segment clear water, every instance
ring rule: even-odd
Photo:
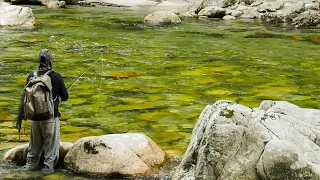
[[[63,116],[61,120],[61,140],[73,142],[84,136],[100,135],[112,133],[141,132],[153,139],[159,146],[169,154],[181,157],[188,146],[193,127],[205,105],[212,104],[218,100],[225,99],[234,101],[250,107],[258,107],[261,101],[267,99],[288,101],[304,108],[320,108],[320,63],[319,54],[320,40],[319,29],[311,29],[299,30],[285,26],[277,27],[251,21],[237,21],[229,22],[212,19],[186,19],[179,25],[160,27],[146,27],[141,22],[147,13],[113,8],[87,8],[71,7],[67,9],[50,10],[34,5],[33,9],[37,22],[36,27],[31,29],[1,28],[0,33],[0,149],[3,153],[7,148],[29,141],[29,121],[24,122],[24,131],[19,141],[17,130],[12,127],[23,88],[28,74],[37,69],[37,53],[44,48],[50,49],[55,53],[54,69],[63,75],[67,87],[89,67],[91,68],[70,88],[70,99],[62,104],[60,110]],[[1,168],[9,172],[13,170],[12,165],[3,165]],[[55,175],[65,177],[66,173]]]

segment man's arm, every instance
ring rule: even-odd
[[[63,79],[61,75],[59,75],[59,95],[62,101],[64,101],[68,100],[69,94],[68,96],[68,92]]]

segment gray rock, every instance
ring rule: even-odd
[[[320,179],[320,176],[312,169],[317,169],[317,167],[313,167],[312,163],[308,162],[303,153],[298,150],[295,145],[290,142],[283,140],[271,140],[266,144],[264,151],[261,156],[257,166],[257,171],[262,180],[268,180],[273,179],[277,180],[290,179],[302,179],[300,180],[309,179]]]
[[[243,11],[237,10],[233,11],[232,11],[231,15],[235,17],[240,17],[243,13]]]
[[[180,23],[181,21],[181,20],[177,15],[170,11],[157,11],[155,12],[150,14],[146,16],[143,20],[143,21],[145,24],[153,26],[154,25],[172,24]]]
[[[35,23],[35,19],[33,15],[32,10],[28,7],[23,7],[14,5],[10,5],[2,1],[0,1],[0,26],[33,26]]]
[[[144,176],[148,176],[153,174],[161,164],[165,162],[165,158],[166,154],[159,148],[157,144],[148,137],[142,134],[136,133],[127,133],[125,134],[113,134],[101,136],[86,137],[79,139],[65,157],[65,164],[67,168],[78,173],[94,175],[102,175],[106,176],[114,174],[118,174],[129,177]]]
[[[227,15],[222,18],[225,20],[235,20],[237,18],[231,15]]]
[[[257,11],[261,13],[268,12],[276,12],[276,11],[281,9],[282,7],[283,9],[284,3],[283,1],[276,1],[274,2],[265,2],[259,6],[258,7]]]
[[[64,1],[50,1],[49,3],[48,1],[47,7],[51,9],[65,8],[66,6],[66,2]]]
[[[4,161],[8,161],[13,162],[19,165],[25,165],[26,163],[26,158],[28,150],[29,143],[26,143],[13,148],[9,150],[4,154],[3,159]],[[63,160],[68,151],[70,150],[73,145],[73,143],[67,142],[60,142],[59,159],[59,164],[62,165],[63,165]],[[42,158],[43,160],[43,157]]]
[[[320,10],[320,5],[316,3],[308,3],[310,4],[305,4],[305,9],[306,11],[311,10]]]
[[[291,22],[294,18],[298,16],[298,14],[304,11],[305,7],[304,3],[302,2],[298,2],[296,3],[285,3],[282,9],[278,11],[274,12],[268,12],[261,15],[261,19],[268,22],[274,23],[278,23]]]
[[[223,18],[221,17],[225,16],[226,12],[227,11],[223,8],[216,6],[209,6],[211,7],[207,7],[201,10],[198,14],[200,16],[205,16],[215,18]]]
[[[306,179],[320,179],[320,158],[318,155],[320,152],[319,144],[320,134],[320,110],[308,109],[304,109],[287,102],[279,101],[263,101],[259,108],[251,109],[233,102],[227,101],[219,101],[211,105],[206,106],[202,112],[196,125],[193,131],[191,140],[185,155],[177,169],[173,179],[202,179],[206,180],[225,179],[250,180],[263,179],[290,179],[296,179],[290,177],[303,177]],[[286,164],[284,168],[281,163]],[[289,164],[291,169],[287,170]]]
[[[232,10],[228,8],[226,10],[226,15],[231,15],[234,10]]]
[[[300,14],[295,18],[293,20],[293,24],[297,27],[308,27],[312,26],[316,27],[320,27],[320,13],[319,11],[309,10],[310,11],[306,11]]]
[[[260,1],[256,1],[251,4],[249,5],[252,7],[256,7],[262,4],[264,2]]]
[[[257,9],[253,7],[249,7],[251,8],[244,10],[242,16],[241,14],[240,18],[247,19],[258,19],[262,16],[261,15],[257,10]]]

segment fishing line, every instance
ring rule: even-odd
[[[96,116],[98,120],[100,120],[98,114],[100,99],[101,92],[102,88],[101,90],[102,86],[102,74],[103,70],[104,62],[105,61],[101,60],[101,65],[100,80],[100,85],[98,89],[99,93],[98,94],[98,100],[96,106],[96,115],[94,116]]]
[[[72,87],[85,73],[99,60],[101,60],[101,56],[100,58],[96,59],[90,66],[85,69],[85,71],[83,71],[81,75],[73,81],[69,87],[68,88],[68,93],[70,91]]]

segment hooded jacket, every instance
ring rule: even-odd
[[[54,101],[54,117],[61,117],[61,115],[58,109],[59,103],[60,103],[59,98],[60,97],[62,101],[66,101],[67,100],[69,96],[62,77],[59,73],[52,71],[49,75],[51,79],[52,87],[52,93]],[[39,68],[37,72],[37,75],[41,75],[45,74],[48,70],[52,70],[53,58],[52,52],[50,50],[46,49],[42,49],[39,54],[39,60],[38,58],[39,64]],[[23,102],[24,94],[23,94],[20,105],[18,119],[25,119],[24,114],[24,109]],[[27,84],[30,78],[34,76],[34,75],[33,71],[28,77],[26,83]]]

